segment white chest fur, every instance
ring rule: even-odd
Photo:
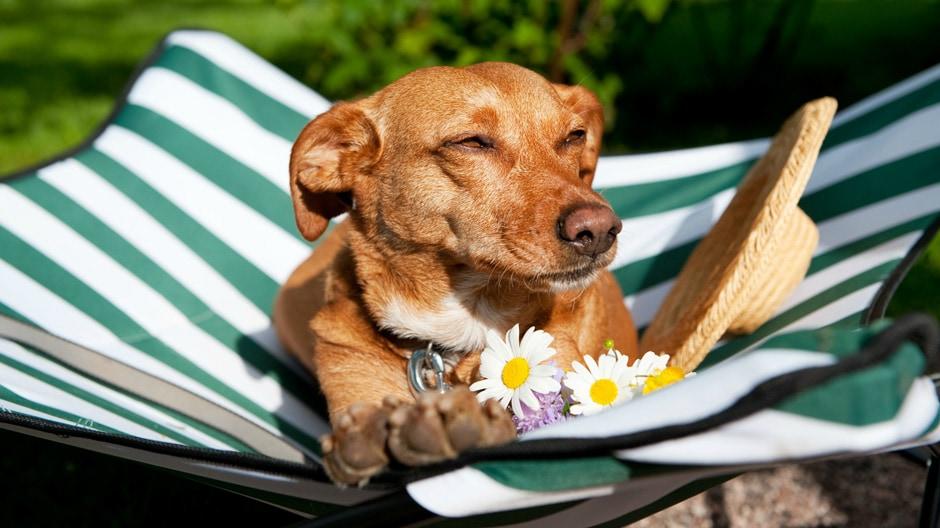
[[[487,330],[491,329],[500,333],[510,326],[512,320],[516,314],[497,311],[484,299],[469,294],[463,295],[451,293],[442,299],[434,309],[420,309],[400,297],[394,297],[385,307],[384,312],[379,319],[380,326],[402,337],[431,341],[436,345],[463,353],[483,349]]]

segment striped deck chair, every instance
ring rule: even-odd
[[[453,462],[411,471],[391,470],[363,489],[339,489],[328,482],[320,465],[318,437],[329,429],[313,380],[280,349],[269,323],[270,308],[278,285],[311,249],[295,229],[286,186],[290,144],[307,120],[329,107],[327,101],[227,37],[208,31],[180,31],[169,34],[141,67],[105,125],[77,150],[0,182],[0,427],[161,467],[303,514],[321,523],[399,524],[414,521],[484,525],[520,524],[623,525],[745,470],[789,462],[893,450],[940,441],[940,403],[926,366],[938,347],[935,322],[921,315],[881,320],[891,293],[938,226],[940,186],[940,67],[934,68],[839,113],[800,206],[819,224],[821,239],[808,275],[777,314],[754,334],[720,343],[693,379],[604,413],[543,428],[510,445],[467,453]],[[690,251],[728,203],[740,178],[769,143],[759,140],[672,152],[602,158],[595,182],[625,221],[614,269],[640,327],[647,324]]]

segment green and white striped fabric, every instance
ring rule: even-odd
[[[329,430],[310,377],[281,350],[269,324],[270,307],[278,285],[311,250],[296,231],[286,186],[290,144],[303,125],[330,103],[225,36],[205,31],[177,31],[168,36],[140,71],[113,117],[89,142],[68,156],[0,182],[0,383],[0,426],[165,467],[310,515],[332,512],[402,488],[400,483],[343,491],[327,483],[319,464],[318,436]],[[425,509],[445,517],[470,516],[479,524],[558,522],[576,525],[616,524],[678,490],[688,492],[704,479],[783,461],[894,449],[940,439],[940,407],[921,352],[907,343],[862,367],[842,372],[886,325],[858,328],[870,304],[891,294],[881,286],[940,215],[940,72],[938,66],[838,114],[800,206],[819,224],[821,238],[808,275],[777,315],[753,335],[719,344],[697,377],[611,411],[535,431],[507,449],[544,455],[488,458],[484,451],[464,465],[411,476],[406,492]],[[640,327],[646,325],[693,247],[728,204],[738,181],[769,143],[761,140],[673,152],[602,158],[595,182],[625,221],[614,270]],[[836,375],[737,419],[666,438],[660,433],[707,421],[735,407],[757,388],[808,368]]]

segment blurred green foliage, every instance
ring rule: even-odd
[[[837,96],[843,106],[940,61],[940,48],[930,45],[940,33],[940,3],[935,0],[579,0],[538,1],[534,0],[277,0],[196,1],[185,0],[0,0],[0,172],[12,170],[75,144],[101,120],[135,66],[163,34],[182,25],[223,30],[329,98],[353,98],[367,94],[415,68],[437,64],[461,65],[486,60],[505,60],[525,65],[559,82],[582,83],[599,94],[607,109],[607,152],[643,151],[714,143],[771,134],[781,119],[805,100],[825,94]]]

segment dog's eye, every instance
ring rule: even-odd
[[[480,135],[476,135],[449,141],[447,145],[452,145],[470,149],[488,149],[493,148],[494,144],[490,138]]]
[[[586,131],[583,129],[575,129],[569,133],[565,141],[566,144],[575,144],[584,140],[586,136]]]

